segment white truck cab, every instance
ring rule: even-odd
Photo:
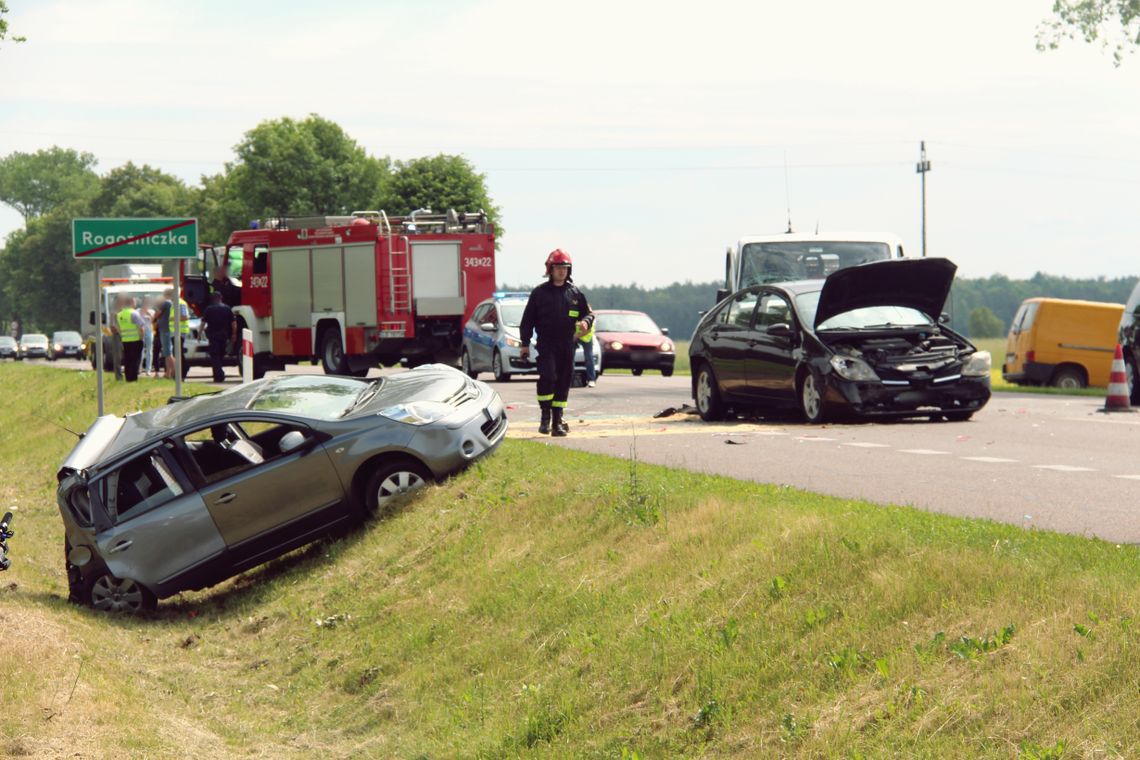
[[[873,261],[901,258],[905,256],[901,240],[898,236],[887,233],[845,232],[826,232],[804,233],[788,232],[783,234],[744,236],[726,250],[724,289],[718,291],[718,302],[728,295],[743,288],[765,283],[824,278],[836,270]]]

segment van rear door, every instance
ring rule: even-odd
[[[1033,351],[1033,330],[1039,305],[1038,301],[1026,301],[1021,304],[1012,321],[1007,339],[1007,351],[1002,370],[1003,380],[1016,383],[1023,381],[1025,376],[1025,363],[1034,359],[1030,355]]]

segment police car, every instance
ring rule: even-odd
[[[509,381],[513,375],[537,374],[537,349],[532,341],[529,362],[519,358],[520,341],[519,329],[529,293],[499,291],[476,306],[464,327],[461,368],[469,377],[476,378],[480,372],[490,371],[497,382]],[[575,353],[575,380],[577,385],[582,385],[585,377],[585,361],[583,348],[579,344]],[[593,343],[594,374],[601,374],[601,347],[595,336]]]

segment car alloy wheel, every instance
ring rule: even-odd
[[[110,574],[104,574],[93,582],[88,593],[88,601],[91,607],[97,610],[116,613],[136,613],[145,609],[152,609],[155,605],[155,600],[152,594],[134,580],[117,578]]]
[[[461,359],[461,369],[467,376],[473,379],[477,379],[478,372],[473,371],[472,368],[469,353],[466,348],[462,350]]]
[[[409,459],[399,459],[382,465],[372,474],[366,487],[365,500],[366,512],[371,515],[380,514],[391,514],[399,504],[411,494],[427,484],[431,476],[423,465]]]
[[[801,408],[807,421],[814,424],[822,423],[825,418],[824,394],[825,390],[824,382],[821,376],[814,370],[808,370],[804,375],[800,387],[800,396]]]
[[[723,418],[724,410],[714,376],[710,367],[702,365],[698,373],[696,388],[696,400],[699,413],[704,421],[714,421]]]
[[[497,350],[493,353],[492,360],[492,372],[496,381],[501,382],[506,382],[510,380],[510,374],[504,370],[501,354]]]

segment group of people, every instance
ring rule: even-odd
[[[173,346],[173,332],[175,328],[174,289],[168,288],[163,294],[163,300],[157,304],[148,296],[139,299],[125,295],[117,296],[109,326],[112,334],[111,349],[111,363],[114,367],[116,380],[137,381],[139,374],[158,376],[160,365],[165,378],[173,378],[175,373]],[[189,308],[180,297],[177,301],[181,316],[180,331],[184,339],[189,332]]]

